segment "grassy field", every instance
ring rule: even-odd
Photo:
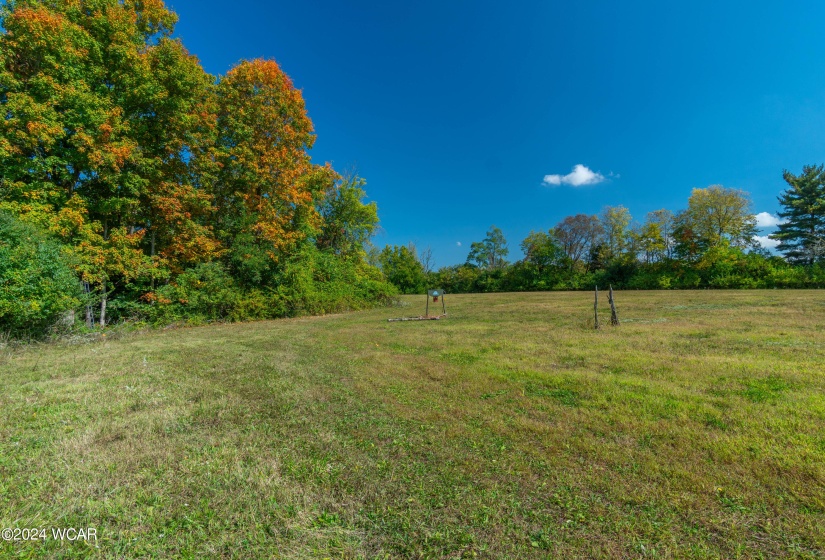
[[[404,307],[333,316],[158,331],[0,351],[0,527],[96,528],[97,542],[46,540],[0,543],[1,558],[590,558],[825,558],[825,291],[633,292],[616,294],[622,326],[593,331],[591,293],[504,294],[448,296],[448,320],[389,324],[386,318],[423,313],[424,297],[404,298]]]

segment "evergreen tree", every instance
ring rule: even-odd
[[[778,226],[778,231],[769,237],[780,241],[779,249],[792,262],[811,264],[825,258],[825,165],[804,166],[801,174],[797,176],[786,170],[782,175],[790,188],[782,193],[778,199],[784,209],[777,214],[785,221]]]

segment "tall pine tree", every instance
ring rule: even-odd
[[[778,200],[784,209],[777,213],[784,221],[770,237],[780,241],[779,249],[790,261],[805,264],[812,264],[825,258],[825,165],[804,166],[801,175],[795,175],[786,170],[783,175],[790,188],[782,193]]]

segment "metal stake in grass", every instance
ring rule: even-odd
[[[595,286],[594,312],[594,323],[595,327],[594,328],[598,330],[600,328],[598,316],[598,288],[599,287]]]
[[[612,286],[611,284],[609,287],[609,302],[611,309],[611,325],[616,326],[620,325],[615,304]]]
[[[431,320],[438,320],[447,316],[446,307],[444,296],[444,291],[440,288],[435,290],[428,290],[425,312],[425,316],[413,317],[405,317],[388,319],[389,322],[404,321]],[[430,298],[432,298],[434,303],[438,303],[440,297],[442,305],[442,315],[429,316],[429,306]]]

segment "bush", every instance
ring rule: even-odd
[[[151,322],[158,324],[186,321],[194,324],[231,319],[241,302],[241,293],[234,280],[220,263],[209,262],[200,264],[183,272],[168,284],[158,289],[146,298],[152,304],[145,309]]]
[[[286,315],[292,316],[333,313],[390,304],[398,292],[397,288],[385,281],[380,270],[367,264],[357,257],[341,257],[327,250],[320,250],[311,245],[306,245],[285,263],[279,275],[276,291],[286,308]]]
[[[23,223],[8,213],[0,212],[0,332],[5,332],[16,338],[39,338],[45,335],[63,314],[78,307],[81,302],[80,284],[59,244],[50,239],[41,231],[32,225]]]
[[[355,258],[344,258],[308,245],[284,262],[271,287],[249,288],[238,284],[220,262],[203,263],[178,275],[172,282],[158,289],[145,298],[150,303],[143,306],[143,313],[153,324],[166,324],[180,321],[197,324],[219,321],[236,321],[331,313],[389,304],[398,291],[383,280],[380,271]]]

